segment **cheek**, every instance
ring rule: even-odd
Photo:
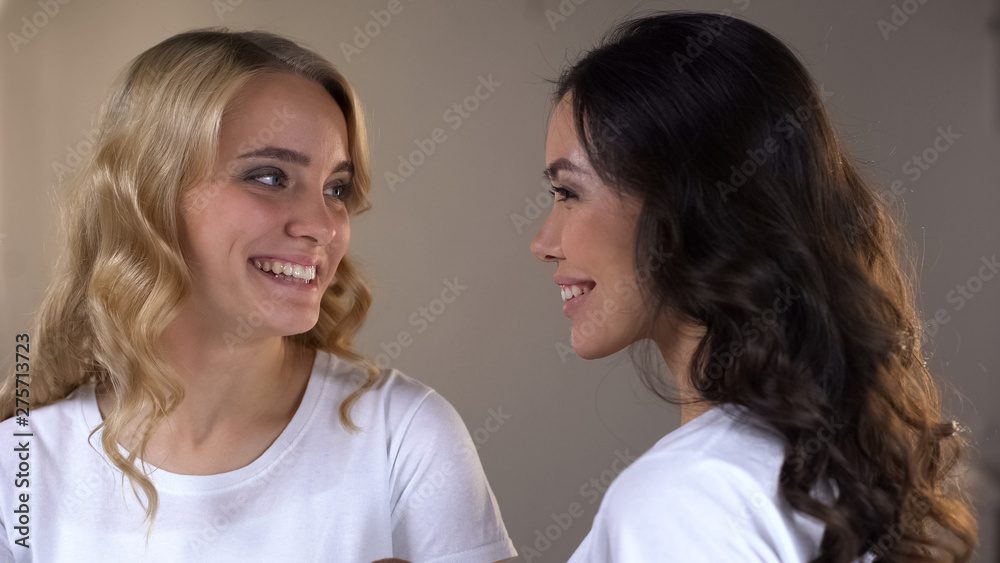
[[[232,186],[218,187],[209,186],[203,189],[193,190],[189,197],[185,197],[183,217],[183,231],[188,245],[195,255],[206,255],[222,252],[241,242],[249,242],[264,232],[272,228],[275,214],[240,190]]]
[[[558,222],[558,239],[562,250],[567,258],[587,263],[591,263],[600,260],[602,255],[606,253],[606,249],[601,247],[603,226],[590,215],[583,213],[574,214],[566,213]]]
[[[609,278],[619,278],[630,272],[633,248],[629,244],[629,238],[600,220],[585,220],[581,217],[579,221],[566,221],[561,234],[562,249],[567,256],[587,269],[590,275],[599,276],[608,276],[604,283],[617,281]]]
[[[336,247],[338,252],[341,257],[347,253],[350,244],[351,232],[350,218],[345,213],[345,215],[337,231],[337,234],[334,239],[333,243]]]
[[[635,253],[636,229],[636,219],[631,216],[615,216],[602,233],[603,235],[602,247],[608,250],[607,260],[612,269],[622,278],[628,277],[633,281],[636,275],[634,257]]]
[[[638,215],[625,210],[620,210],[622,214],[617,214],[608,220],[608,227],[606,232],[608,240],[618,247],[629,250],[630,255],[634,253],[637,223],[638,223]]]

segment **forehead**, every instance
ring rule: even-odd
[[[234,97],[224,111],[220,126],[220,145],[243,145],[250,143],[255,148],[272,144],[295,144],[288,147],[300,150],[311,148],[310,154],[318,148],[325,150],[346,149],[347,135],[346,119],[338,104],[322,85],[304,78],[288,74],[269,73],[251,78]]]
[[[573,118],[572,103],[571,97],[567,94],[557,105],[550,118],[546,146],[546,159],[550,162],[560,158],[568,158],[575,153],[583,152],[577,137],[576,129]]]
[[[557,105],[550,118],[546,146],[546,174],[553,182],[557,176],[574,176],[582,178],[592,176],[594,172],[588,156],[578,137],[573,114],[573,107],[571,95],[567,94]]]

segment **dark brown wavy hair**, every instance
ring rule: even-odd
[[[956,424],[942,417],[938,389],[921,355],[921,329],[902,230],[870,182],[864,179],[837,138],[824,109],[824,94],[792,52],[769,32],[727,15],[679,12],[656,15],[623,23],[558,79],[555,101],[571,94],[576,127],[591,163],[608,186],[644,201],[637,227],[636,265],[666,259],[646,288],[655,320],[674,315],[706,329],[691,362],[691,383],[706,403],[742,405],[785,437],[787,449],[778,487],[793,508],[826,524],[816,562],[847,562],[872,552],[882,561],[968,561],[977,539],[976,523],[954,471],[966,447]],[[677,400],[658,373],[641,369],[646,385],[665,400]],[[837,494],[825,503],[810,493],[832,483]],[[776,305],[781,295],[787,296],[784,310]]]

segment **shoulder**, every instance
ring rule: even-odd
[[[352,393],[368,380],[368,373],[359,365],[329,352],[317,351],[312,377],[322,379],[325,386],[332,387],[335,393],[344,397]],[[381,403],[400,402],[412,403],[421,401],[426,395],[435,392],[430,387],[396,369],[380,369],[376,383],[364,395],[364,401]]]
[[[458,424],[464,426],[459,415],[452,405],[433,388],[396,369],[381,369],[375,384],[360,398],[352,412],[352,417],[360,418],[356,423],[363,428],[365,418],[378,417],[378,422],[389,428],[405,428],[415,424],[435,426],[448,428]],[[327,386],[331,386],[339,400],[344,400],[367,380],[368,374],[359,366],[335,355],[320,351],[317,355],[314,376],[322,376]]]
[[[751,471],[729,460],[681,451],[668,456],[642,456],[622,472],[609,488],[601,507],[614,520],[624,522],[643,519],[663,514],[665,510],[678,514],[681,507],[688,507],[702,514],[711,512],[716,516],[736,515],[742,513],[745,506],[752,503],[770,502],[770,495]]]
[[[626,544],[633,541],[656,554],[711,554],[718,560],[780,560],[779,554],[787,553],[790,538],[788,515],[777,490],[778,473],[785,454],[781,439],[716,411],[711,420],[702,420],[695,429],[680,428],[677,436],[668,435],[621,473],[608,489],[599,511],[600,526],[611,544]]]
[[[37,408],[29,407],[26,413],[19,410],[14,416],[0,422],[0,435],[8,435],[29,432],[36,435],[44,435],[79,424],[86,423],[87,400],[94,401],[93,384],[86,384],[72,392],[64,398],[50,404]],[[96,401],[93,406],[96,411]],[[100,420],[95,423],[99,424]]]
[[[705,495],[720,490],[730,493],[749,490],[775,499],[780,470],[786,453],[785,443],[780,435],[764,426],[739,408],[720,407],[713,409],[664,437],[637,460],[629,470],[629,480],[642,480],[665,490],[683,488],[698,492],[700,484],[706,488]]]
[[[621,562],[636,560],[734,561],[780,561],[778,554],[783,549],[774,547],[769,528],[781,523],[768,515],[774,512],[772,502],[744,471],[724,461],[700,458],[681,452],[669,467],[639,459],[614,481],[603,499],[591,532],[597,553],[613,554],[608,561]]]
[[[783,441],[777,434],[771,433],[739,416],[739,412],[716,408],[664,437],[623,472],[608,492],[612,499],[626,502],[632,499],[649,498],[666,502],[697,502],[714,509],[739,509],[741,504],[751,500],[757,503],[776,500],[778,478],[785,452]]]
[[[29,458],[32,467],[47,467],[50,474],[48,482],[54,482],[58,479],[57,475],[68,471],[72,468],[79,469],[83,460],[87,460],[92,452],[90,438],[91,431],[101,423],[91,385],[78,389],[65,398],[46,406],[30,409],[27,414],[20,412],[0,423],[0,447],[10,455],[0,455],[0,474],[12,474],[10,468],[18,467]],[[95,421],[86,413],[89,406],[97,414]],[[9,487],[3,487],[6,494]],[[15,483],[12,478],[9,485]]]

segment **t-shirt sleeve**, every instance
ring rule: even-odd
[[[507,534],[495,499],[487,481],[471,437],[460,416],[446,400],[434,391],[429,391],[416,408],[413,415],[390,445],[392,497],[392,539],[394,556],[418,563],[459,563],[493,562],[516,556],[516,552]]]
[[[640,462],[622,474],[608,490],[588,535],[569,563],[636,563],[670,561],[682,561],[693,563],[728,561],[778,563],[782,560],[771,541],[774,536],[768,531],[769,527],[782,524],[770,500],[753,480],[724,463],[692,462],[679,455],[671,465],[677,469],[664,472],[661,466],[644,468]]]

